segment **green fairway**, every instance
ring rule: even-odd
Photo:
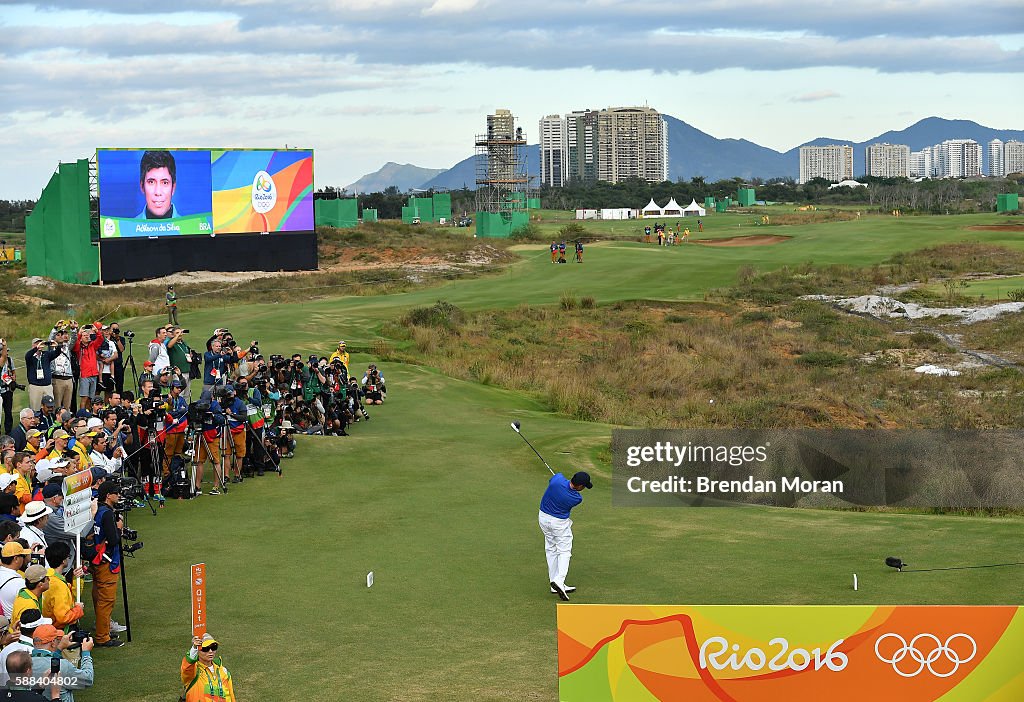
[[[731,215],[721,215],[706,227],[705,238],[745,235],[778,235],[792,237],[782,243],[764,246],[716,247],[692,244],[667,247],[629,242],[607,242],[586,246],[584,264],[551,265],[547,245],[538,244],[519,247],[524,260],[495,275],[454,281],[405,293],[378,296],[327,298],[288,306],[287,311],[274,302],[255,303],[245,307],[250,326],[246,331],[261,340],[288,337],[299,350],[316,350],[326,328],[336,335],[365,342],[373,339],[382,322],[396,318],[409,309],[443,299],[468,309],[510,307],[520,304],[556,304],[566,290],[581,296],[593,296],[598,303],[635,299],[700,300],[709,289],[735,284],[738,269],[747,266],[768,270],[799,263],[865,265],[883,262],[896,253],[953,241],[979,241],[1024,249],[1024,236],[1010,232],[970,231],[966,227],[998,221],[995,215],[902,218],[866,217],[856,221],[788,227],[751,227],[734,231],[726,223]],[[224,311],[206,310],[199,312],[193,326],[211,330],[220,325]],[[625,226],[629,223],[602,222],[601,226]]]
[[[249,479],[226,495],[170,504],[154,519],[146,509],[131,512],[131,527],[139,529],[147,547],[127,565],[135,640],[128,648],[97,652],[97,685],[77,699],[174,700],[178,664],[189,643],[188,566],[207,563],[210,629],[218,638],[241,700],[547,700],[556,698],[555,597],[549,593],[537,511],[549,473],[509,427],[513,418],[557,471],[591,470],[596,485],[574,514],[576,540],[568,582],[579,587],[573,603],[1021,604],[1020,567],[899,574],[882,563],[891,554],[919,568],[1024,561],[1020,519],[748,508],[613,509],[606,453],[612,426],[569,421],[534,397],[446,377],[428,367],[382,363],[390,398],[346,438],[302,438],[295,460],[284,461],[284,475]],[[706,238],[759,234],[791,236],[785,243],[752,247],[709,247],[693,244],[669,248],[623,241],[587,246],[585,264],[551,265],[546,245],[521,247],[523,260],[500,273],[395,295],[325,298],[290,305],[264,300],[241,306],[190,311],[185,303],[180,317],[198,347],[215,327],[230,326],[240,344],[258,338],[264,353],[327,353],[341,337],[355,350],[352,368],[361,373],[384,326],[412,308],[444,299],[468,309],[510,307],[524,303],[555,306],[565,290],[606,303],[626,299],[699,299],[711,288],[731,285],[740,266],[770,269],[806,261],[862,265],[884,261],[894,253],[950,241],[973,240],[1022,247],[1013,233],[965,230],[966,226],[996,222],[995,216],[884,218],[790,227],[748,227],[723,215],[706,219]],[[159,317],[121,321],[147,341]],[[366,573],[373,570],[376,584],[367,590]],[[860,577],[860,591],[852,591],[853,573]]]
[[[81,699],[165,700],[176,685],[176,665],[188,641],[188,565],[205,560],[209,586],[209,619],[243,699],[298,700],[310,698],[309,681],[316,681],[314,698],[356,700],[500,700],[551,699],[555,696],[555,597],[548,593],[537,507],[549,473],[507,425],[514,418],[556,470],[591,469],[597,484],[574,514],[576,541],[569,581],[579,587],[573,602],[638,603],[1020,603],[1019,572],[1012,568],[900,574],[883,566],[886,555],[898,555],[920,567],[1024,560],[1017,520],[730,508],[612,509],[608,467],[593,463],[596,448],[608,441],[609,427],[576,423],[544,413],[538,406],[511,393],[447,379],[420,367],[386,368],[390,399],[348,438],[306,438],[280,478],[270,475],[243,483],[227,495],[171,504],[156,518],[138,509],[130,517],[148,545],[128,567],[136,640],[127,649],[98,652],[97,689]],[[365,575],[375,571],[374,588],[366,589]],[[860,577],[860,591],[852,592],[853,572]]]
[[[967,282],[965,287],[957,290],[957,295],[991,301],[1007,300],[1009,291],[1024,288],[1024,276],[1008,276],[997,278],[978,280]],[[945,288],[940,284],[927,285],[928,290],[937,294],[945,294]]]

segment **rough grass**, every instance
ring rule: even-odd
[[[422,326],[406,318],[407,335],[414,339],[414,360],[433,365],[451,376],[535,394],[556,411],[578,420],[651,427],[778,427],[801,426],[848,428],[883,427],[1007,427],[1019,425],[1024,379],[1018,375],[989,378],[983,372],[935,382],[889,363],[865,363],[857,357],[880,349],[919,348],[952,358],[953,351],[932,333],[900,335],[883,322],[842,314],[821,303],[800,300],[773,308],[738,311],[723,305],[647,303],[622,303],[594,310],[564,304],[554,313],[529,307],[472,314],[459,326]],[[966,389],[972,397],[957,396]]]

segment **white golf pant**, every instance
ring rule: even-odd
[[[545,549],[548,567],[549,581],[564,587],[566,577],[570,562],[573,536],[571,528],[573,520],[554,517],[541,511],[539,515],[539,524],[545,540]]]

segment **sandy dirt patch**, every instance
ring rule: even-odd
[[[407,270],[414,274],[465,270],[505,262],[514,258],[498,248],[485,244],[480,244],[469,250],[442,254],[430,253],[427,249],[413,247],[398,249],[347,248],[335,254],[333,262],[322,260],[319,270],[305,271],[256,271],[234,272],[190,271],[176,273],[165,277],[125,283],[107,283],[104,287],[130,287],[146,285],[177,285],[211,283],[239,283],[260,278],[329,272],[377,270]]]
[[[742,236],[718,239],[697,239],[693,243],[709,246],[732,247],[759,246],[771,245],[781,243],[790,239],[790,237],[777,235],[751,235],[747,236]]]

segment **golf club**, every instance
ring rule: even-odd
[[[552,475],[555,475],[555,473],[541,455],[521,432],[521,425],[519,421],[513,421],[511,424],[512,429],[520,436],[535,453]]]
[[[1024,562],[1011,562],[994,564],[931,568],[922,568],[905,570],[910,564],[903,562],[900,558],[892,557],[887,557],[885,560],[886,565],[890,567],[895,568],[901,572],[922,572],[943,571],[988,568],[1016,566],[1024,565]]]

